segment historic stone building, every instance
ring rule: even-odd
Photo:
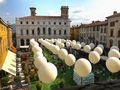
[[[70,39],[70,19],[67,17],[69,16],[68,13],[68,8],[69,10],[68,6],[62,6],[61,9],[61,15],[59,16],[37,16],[35,10],[37,9],[33,7],[30,8],[31,14],[30,16],[21,17],[16,19],[16,34],[17,44],[17,48],[19,48],[21,46],[29,45],[29,39],[31,38],[35,38],[36,40],[40,38],[59,38]]]
[[[107,17],[108,21],[108,30],[107,39],[108,45],[106,46],[111,47],[113,45],[115,45],[119,47],[120,49],[120,13],[118,13],[115,11],[114,10],[113,15]]]
[[[79,26],[79,30],[80,36],[79,34],[80,38],[80,42],[84,42],[88,44],[91,43],[91,42],[97,44],[95,45],[100,44],[102,44],[109,48],[114,45],[119,47],[120,49],[120,13],[118,13],[115,11],[114,10],[113,15],[108,16],[107,19],[108,20],[102,21],[93,21],[92,23],[88,24],[82,24]]]
[[[12,39],[12,29],[10,25],[8,25],[0,16],[0,71],[1,69],[1,68],[5,60],[6,56],[8,52],[8,49],[12,50],[13,46]]]

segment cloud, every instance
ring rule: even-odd
[[[48,16],[59,16],[60,14],[60,13],[53,10],[49,10],[48,12]]]
[[[0,4],[4,2],[6,0],[0,0]]]

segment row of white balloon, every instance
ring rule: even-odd
[[[47,62],[47,59],[43,56],[42,49],[43,48],[39,47],[39,44],[33,39],[30,40],[30,45],[32,46],[32,50],[34,54],[34,64],[37,69],[38,69],[37,73],[38,73],[39,80],[43,82],[44,83],[50,83],[56,79],[57,75],[57,69],[55,65],[49,62]]]
[[[58,56],[61,60],[65,61],[65,63],[69,66],[71,66],[75,64],[75,65],[74,69],[79,76],[84,77],[86,76],[91,72],[92,68],[91,63],[87,60],[84,58],[82,58],[76,61],[76,59],[74,55],[72,54],[68,54],[67,50],[63,48],[59,49],[61,48],[58,46],[57,47],[58,43],[57,45],[52,44],[49,42],[45,40],[41,39],[38,40],[38,41],[49,50],[52,52],[54,52],[52,53],[58,55]]]
[[[103,52],[104,48],[104,46],[100,44],[101,45],[98,45],[95,49],[94,47],[96,46],[92,43],[88,44],[90,45],[85,45],[85,44],[83,41],[80,46],[80,43],[76,43],[76,41],[72,41],[72,43],[70,40],[66,41],[65,40],[62,42],[61,42],[58,40],[56,40],[56,45],[57,45],[61,48],[65,47],[64,46],[65,41],[66,42],[66,46],[68,47],[72,46],[71,47],[75,49],[80,50],[81,47],[83,47],[84,51],[84,52],[89,53],[89,59],[91,63],[95,64],[99,62],[100,60],[100,56]],[[116,46],[112,46],[108,54],[108,59],[106,61],[106,66],[110,72],[115,73],[119,71],[120,71],[120,63],[119,65],[120,61],[119,59],[120,57],[119,48]],[[50,43],[54,43],[54,42],[53,38],[52,40],[47,40],[49,39],[45,40],[48,41]],[[61,59],[65,59],[62,57],[61,57],[58,55]],[[91,49],[93,49],[94,48],[94,51],[91,51]],[[90,69],[90,65],[88,65],[89,67]],[[66,50],[62,51],[65,52],[65,51]],[[79,74],[80,76],[82,75],[80,74]],[[69,59],[68,61],[70,61]],[[76,71],[78,71],[77,69]]]

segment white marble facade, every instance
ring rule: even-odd
[[[70,19],[68,19],[68,7],[66,6],[62,6],[61,9],[61,16],[36,16],[35,10],[37,9],[35,8],[30,8],[31,12],[31,15],[29,16],[27,16],[19,18],[16,19],[16,34],[17,44],[17,48],[21,47],[19,46],[24,46],[29,45],[29,39],[34,38],[37,40],[40,38],[59,38],[70,39]]]

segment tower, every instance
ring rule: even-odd
[[[30,9],[31,13],[31,16],[36,16],[36,11],[35,13],[36,8],[35,7],[31,7]]]
[[[61,17],[63,18],[67,18],[68,20],[68,8],[69,10],[68,6],[62,6],[61,9]]]

